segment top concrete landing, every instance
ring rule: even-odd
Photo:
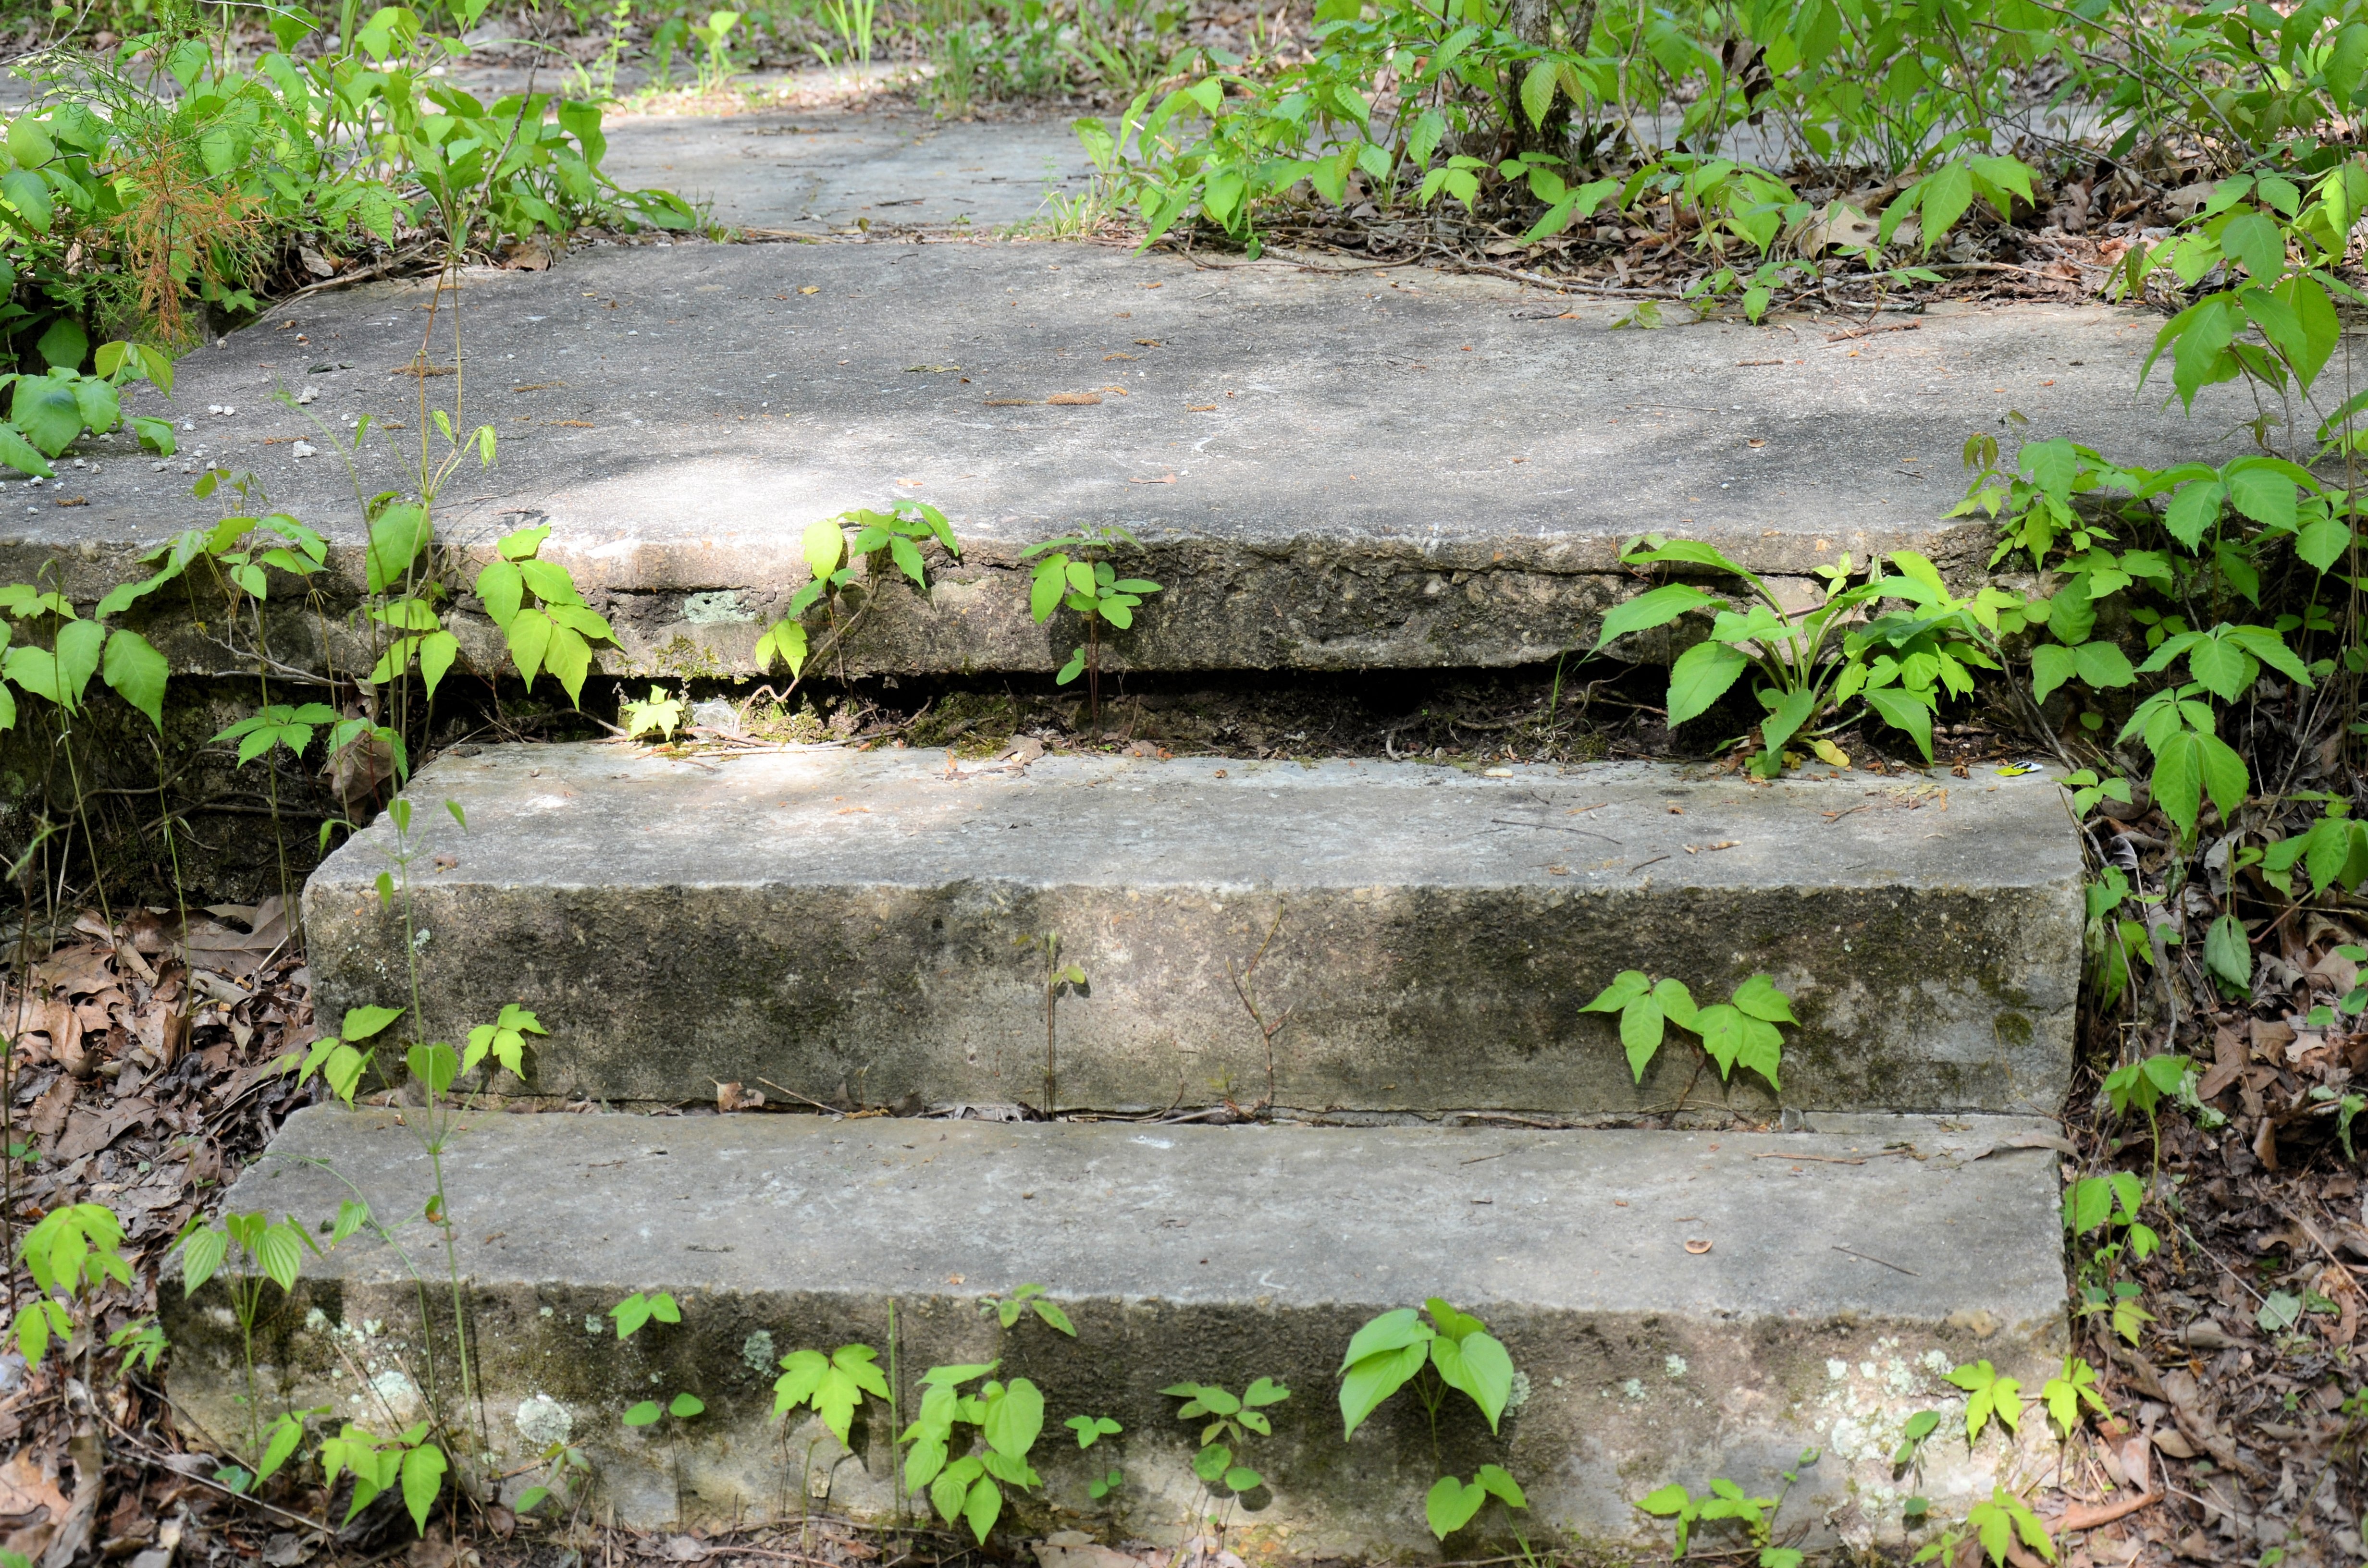
[[[1119,651],[1134,667],[1244,668],[1504,664],[1551,656],[1634,585],[1615,573],[1622,541],[1649,528],[1709,539],[1759,570],[1797,574],[1839,556],[1914,547],[1969,571],[1987,557],[1987,524],[1944,517],[1963,490],[1957,455],[1968,433],[2071,437],[2141,463],[2218,454],[2240,415],[2213,403],[2189,423],[2135,389],[2152,320],[2100,309],[2024,309],[1900,319],[1863,340],[1828,342],[1836,322],[1611,331],[1611,307],[1407,268],[1325,275],[1280,262],[1201,267],[1186,258],[1069,244],[679,245],[581,253],[545,273],[471,276],[464,291],[465,374],[427,381],[430,395],[500,429],[498,464],[458,473],[439,506],[445,537],[478,545],[528,520],[547,521],[578,579],[613,590],[628,668],[666,667],[657,651],[686,633],[711,668],[744,667],[757,631],[803,576],[798,532],[817,517],[913,495],[945,508],[966,549],[931,603],[897,594],[856,658],[871,669],[1049,668],[1066,657],[1076,628],[1033,626],[1012,565],[1027,543],[1079,526],[1122,523],[1154,545],[1143,570],[1171,586]],[[293,442],[322,436],[273,394],[307,388],[330,430],[366,412],[412,428],[365,442],[361,493],[415,484],[420,383],[400,372],[418,347],[427,288],[388,284],[308,298],[186,363],[176,399],[196,454],[254,471],[278,505],[347,542],[359,537],[353,486],[332,453],[298,459]],[[65,476],[89,505],[58,511],[54,490],[0,484],[0,521],[20,519],[18,555],[78,545],[103,563],[71,578],[77,594],[122,570],[120,550],[213,515],[120,443],[103,473]],[[432,359],[453,358],[440,324]]]
[[[660,187],[700,205],[717,222],[738,228],[814,233],[851,229],[987,232],[1029,221],[1042,211],[1048,194],[1075,199],[1091,183],[1092,168],[1066,117],[1010,118],[989,121],[940,121],[925,112],[878,104],[729,116],[624,116],[608,121],[605,171],[625,187]]]

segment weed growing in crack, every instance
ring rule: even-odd
[[[1434,1468],[1441,1465],[1438,1422],[1450,1391],[1463,1392],[1482,1414],[1494,1436],[1513,1393],[1516,1373],[1508,1353],[1478,1317],[1459,1311],[1441,1298],[1430,1298],[1421,1311],[1401,1307],[1365,1324],[1351,1339],[1340,1368],[1339,1403],[1346,1439],[1386,1400],[1410,1382],[1428,1420]],[[1526,1508],[1526,1498],[1515,1479],[1498,1465],[1482,1465],[1470,1482],[1441,1474],[1426,1495],[1426,1517],[1439,1540],[1469,1523],[1491,1495],[1509,1508]]]
[[[1111,1417],[1078,1415],[1068,1417],[1064,1424],[1076,1436],[1080,1451],[1093,1449],[1102,1438],[1120,1435],[1125,1428]],[[1102,1502],[1123,1486],[1124,1477],[1121,1467],[1113,1462],[1106,1472],[1098,1467],[1087,1482],[1088,1497],[1095,1502]]]
[[[1591,1012],[1619,1012],[1622,1042],[1637,1084],[1657,1053],[1669,1022],[1697,1035],[1707,1059],[1717,1065],[1723,1081],[1729,1081],[1737,1064],[1761,1074],[1772,1088],[1782,1091],[1779,1075],[1782,1041],[1779,1023],[1797,1023],[1786,996],[1765,972],[1751,975],[1736,989],[1727,1003],[1698,1007],[1685,984],[1668,977],[1656,981],[1639,971],[1625,971],[1580,1010]]]
[[[1047,623],[1057,609],[1065,608],[1080,617],[1087,637],[1054,677],[1057,685],[1067,685],[1083,674],[1087,679],[1090,729],[1099,734],[1099,686],[1104,628],[1124,631],[1133,627],[1134,610],[1147,596],[1164,591],[1161,585],[1141,579],[1119,578],[1108,557],[1122,546],[1140,551],[1141,541],[1121,527],[1109,524],[1087,533],[1063,536],[1028,547],[1018,558],[1024,562],[1042,554],[1031,574],[1030,613],[1039,624]]]
[[[1187,1401],[1177,1412],[1178,1420],[1201,1423],[1191,1467],[1203,1490],[1193,1510],[1196,1517],[1205,1517],[1212,1533],[1221,1540],[1235,1500],[1266,1485],[1265,1477],[1240,1461],[1250,1436],[1272,1437],[1271,1420],[1263,1411],[1289,1398],[1291,1390],[1272,1379],[1261,1377],[1251,1381],[1238,1396],[1219,1385],[1185,1382],[1168,1386],[1161,1392]],[[1223,1510],[1208,1512],[1222,1498]]]
[[[964,1522],[983,1546],[1006,1505],[1004,1488],[1032,1489],[1043,1484],[1028,1459],[1044,1421],[1043,1397],[1034,1383],[1021,1377],[1006,1384],[989,1378],[975,1394],[962,1394],[961,1386],[994,1371],[998,1363],[933,1367],[922,1375],[924,1395],[916,1419],[897,1440],[908,1446],[903,1484],[908,1494],[927,1489],[932,1506],[945,1523]],[[970,1427],[966,1452],[955,1456],[959,1427]]]
[[[1057,1006],[1063,994],[1087,995],[1088,982],[1085,971],[1075,963],[1064,963],[1061,959],[1061,938],[1059,933],[1049,931],[1035,935],[1014,937],[1014,947],[1036,949],[1042,956],[1045,1045],[1041,1116],[1049,1121],[1057,1114]]]
[[[1705,1524],[1730,1521],[1742,1525],[1758,1568],[1799,1568],[1805,1559],[1803,1551],[1773,1543],[1774,1524],[1785,1498],[1799,1478],[1796,1471],[1783,1472],[1784,1487],[1776,1497],[1748,1495],[1730,1479],[1713,1478],[1707,1493],[1698,1495],[1672,1483],[1634,1504],[1644,1512],[1674,1521],[1674,1557],[1687,1556],[1693,1533]],[[1817,1461],[1818,1450],[1804,1450],[1798,1462],[1803,1469]]]

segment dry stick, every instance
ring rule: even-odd
[[[1235,973],[1231,959],[1226,960],[1228,973],[1237,995],[1261,1032],[1267,1075],[1267,1095],[1258,1109],[1270,1111],[1275,1101],[1276,1085],[1272,1040],[1289,1021],[1292,1008],[1286,1008],[1271,1026],[1267,1024],[1247,986],[1263,959],[1281,923],[1286,905],[1279,902],[1274,918],[1258,949],[1238,975]]]

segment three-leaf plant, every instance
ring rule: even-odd
[[[753,655],[759,672],[768,670],[777,657],[797,679],[814,653],[825,651],[841,642],[873,603],[882,554],[917,588],[926,592],[928,583],[921,545],[933,540],[956,560],[961,551],[947,519],[938,508],[916,500],[899,499],[887,513],[860,508],[808,525],[802,538],[802,551],[813,576],[792,595],[780,619],[758,637]],[[818,602],[824,605],[828,631],[822,645],[813,643],[803,619]],[[842,609],[856,593],[862,601],[842,619]],[[857,530],[851,543],[844,531],[850,525]]]
[[[848,1443],[853,1417],[866,1392],[884,1401],[892,1397],[886,1381],[876,1365],[877,1352],[870,1345],[845,1344],[827,1356],[815,1349],[798,1350],[781,1358],[782,1375],[775,1381],[775,1415],[783,1416],[803,1406],[812,1408],[843,1446]]]
[[[1122,545],[1141,550],[1140,540],[1121,527],[1109,524],[1087,533],[1063,536],[1035,544],[1020,553],[1022,562],[1042,555],[1031,574],[1030,613],[1038,624],[1047,623],[1056,609],[1065,608],[1082,618],[1087,639],[1056,675],[1056,685],[1067,685],[1083,674],[1088,676],[1089,705],[1098,724],[1100,648],[1103,626],[1123,631],[1132,627],[1133,612],[1146,596],[1163,591],[1162,585],[1144,579],[1119,577],[1106,556]]]
[[[326,1487],[333,1491],[341,1471],[352,1474],[355,1487],[345,1522],[349,1522],[383,1492],[400,1483],[402,1499],[423,1537],[427,1516],[440,1490],[450,1462],[440,1447],[427,1438],[428,1424],[423,1421],[396,1437],[383,1440],[348,1422],[338,1437],[324,1440],[320,1453]]]
[[[1725,1081],[1738,1063],[1763,1075],[1771,1087],[1781,1091],[1779,1074],[1782,1042],[1779,1023],[1797,1023],[1786,996],[1765,972],[1753,974],[1737,987],[1727,1003],[1698,1007],[1685,984],[1668,977],[1655,981],[1640,971],[1625,971],[1581,1010],[1619,1013],[1622,1041],[1638,1084],[1663,1042],[1666,1025],[1672,1022],[1696,1035]]]
[[[539,673],[546,670],[559,680],[573,705],[579,705],[582,687],[592,667],[593,641],[614,641],[608,619],[586,607],[565,567],[538,558],[538,551],[552,530],[544,525],[515,530],[497,541],[497,558],[482,568],[474,582],[474,591],[503,634],[521,678],[530,687]],[[423,675],[428,675],[428,661],[422,656]]]
[[[1178,1418],[1189,1422],[1207,1418],[1200,1435],[1200,1447],[1192,1461],[1192,1469],[1208,1491],[1239,1494],[1265,1484],[1258,1472],[1235,1462],[1249,1433],[1271,1437],[1271,1423],[1262,1409],[1289,1398],[1288,1387],[1263,1376],[1252,1381],[1238,1397],[1217,1384],[1179,1383],[1162,1390],[1165,1394],[1188,1401],[1178,1412]]]

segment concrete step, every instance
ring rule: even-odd
[[[1909,547],[1971,575],[1988,559],[1990,522],[1947,516],[1964,490],[1957,455],[1969,433],[2078,438],[2134,464],[2214,460],[2240,451],[2250,408],[2233,387],[2208,389],[2190,423],[2135,385],[2153,318],[2097,308],[1975,309],[1891,322],[1918,329],[1829,341],[1837,318],[1611,331],[1622,305],[1409,268],[1328,275],[1280,261],[1216,267],[1083,244],[709,245],[582,252],[544,273],[471,273],[461,293],[467,359],[429,392],[500,430],[497,466],[454,479],[440,501],[442,538],[477,549],[533,520],[619,631],[610,674],[750,674],[757,636],[806,577],[799,534],[818,517],[914,496],[942,507],[964,547],[928,600],[895,587],[848,652],[851,671],[1052,671],[1079,640],[1070,618],[1031,621],[1019,551],[1049,536],[1110,523],[1144,538],[1140,574],[1167,585],[1111,651],[1116,666],[1167,671],[1518,665],[1590,642],[1601,610],[1638,585],[1616,565],[1622,542],[1647,529],[1706,538],[1756,570],[1786,574]],[[290,456],[320,433],[272,394],[304,387],[331,430],[365,412],[409,427],[373,437],[359,461],[359,493],[416,489],[419,381],[397,373],[421,347],[427,286],[376,284],[306,298],[182,365],[176,397],[190,449],[256,473],[271,502],[332,536],[348,603],[360,579],[354,482],[333,454]],[[0,570],[30,580],[44,566],[84,600],[133,572],[135,549],[217,517],[179,472],[155,473],[125,436],[92,446],[103,472],[63,478],[88,506],[59,509],[56,489],[0,483]],[[351,667],[350,630],[290,598],[274,656]],[[153,634],[188,668],[216,669],[218,653],[158,604]],[[472,660],[502,667],[488,624],[464,615]],[[1045,404],[1061,392],[1095,394],[1098,405]]]
[[[1273,1100],[1304,1111],[1430,1112],[1487,1108],[1587,1116],[1729,1104],[1763,1116],[1775,1102],[1746,1070],[1725,1088],[1675,1032],[1639,1086],[1609,1014],[1579,1010],[1623,970],[1678,978],[1708,1003],[1763,970],[1791,996],[1801,1027],[1786,1030],[1783,1105],[1829,1110],[2054,1112],[2067,1089],[2083,911],[2078,837],[2051,776],[1980,767],[1964,779],[1827,772],[1770,785],[1666,766],[1519,767],[1479,775],[1420,764],[1042,757],[1022,772],[951,768],[946,753],[812,748],[677,758],[602,744],[492,748],[438,760],[415,780],[414,927],[427,1035],[455,1040],[518,1001],[551,1028],[528,1066],[531,1093],[632,1101],[712,1101],[719,1080],[824,1101],[1042,1103],[1046,1042],[1043,962],[1024,939],[1052,930],[1089,983],[1056,1005],[1055,1097],[1064,1108],[1136,1108],[1267,1099],[1268,1050],[1232,979],[1265,949],[1250,988],[1273,1034]],[[403,914],[373,892],[394,844],[385,819],[334,853],[308,883],[303,904],[321,1013],[412,1003]]]
[[[1247,1459],[1269,1483],[1245,1517],[1250,1541],[1297,1557],[1383,1558],[1438,1551],[1420,1520],[1435,1461],[1419,1408],[1403,1392],[1344,1445],[1334,1374],[1353,1331],[1374,1314],[1438,1295],[1486,1319],[1522,1375],[1498,1439],[1461,1407],[1440,1418],[1438,1462],[1460,1474],[1499,1461],[1527,1488],[1531,1540],[1564,1532],[1607,1545],[1668,1537],[1631,1505],[1662,1483],[1723,1476],[1770,1496],[1806,1448],[1820,1450],[1782,1516],[1823,1540],[1897,1540],[1900,1499],[1911,1490],[1960,1516],[2008,1454],[1989,1437],[1969,1457],[1948,1368],[1981,1357],[2033,1390],[2059,1366],[2066,1337],[2055,1161],[2030,1123],[2008,1119],[1816,1118],[1794,1134],[1192,1127],[1144,1123],[1009,1125],[923,1119],[473,1113],[444,1153],[445,1189],[483,1400],[465,1418],[508,1472],[556,1434],[586,1450],[620,1519],[641,1526],[796,1513],[802,1492],[836,1515],[884,1516],[897,1463],[887,1409],[868,1406],[850,1455],[810,1420],[785,1432],[770,1413],[779,1355],[860,1340],[888,1355],[892,1302],[900,1406],[909,1420],[925,1367],[996,1360],[1045,1392],[1047,1427],[1032,1456],[1049,1483],[1016,1523],[1173,1540],[1196,1496],[1170,1383],[1279,1378],[1292,1391]],[[364,1234],[308,1263],[299,1296],[257,1335],[266,1412],[321,1405],[384,1432],[415,1419],[428,1316],[449,1397],[454,1363],[439,1237],[416,1219],[434,1187],[415,1108],[349,1113],[332,1106],[300,1112],[236,1185],[229,1207],[319,1223],[359,1189],[431,1280],[422,1291],[395,1251]],[[216,1285],[194,1306],[165,1291],[184,1429],[242,1430],[239,1336]],[[1109,1506],[1090,1503],[1064,1418],[1113,1415],[1126,1484]],[[1037,1282],[1075,1323],[1074,1342],[1029,1319],[1007,1333],[974,1301]],[[629,1291],[670,1290],[684,1319],[619,1345],[605,1312]],[[628,1405],[689,1389],[708,1406],[675,1440],[620,1426]],[[1889,1460],[1908,1415],[1945,1413],[1918,1475],[1895,1476]],[[2027,1417],[2028,1469],[2048,1441]]]

